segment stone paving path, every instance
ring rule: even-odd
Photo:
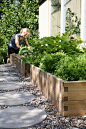
[[[20,82],[14,82],[16,83],[12,82],[0,82],[0,89],[1,91],[5,90],[9,91],[10,90],[19,89],[24,87],[24,84]],[[1,79],[1,75],[0,77]],[[5,77],[5,76],[4,75],[4,77]]]
[[[1,65],[0,68],[0,107],[1,105],[0,114],[0,129],[3,128],[3,129],[8,128],[8,129],[17,128],[25,128],[36,124],[40,122],[46,118],[46,113],[43,107],[42,109],[36,107],[32,107],[28,105],[29,106],[23,106],[28,103],[35,99],[35,96],[31,93],[27,91],[23,90],[25,89],[25,85],[22,81],[20,77],[18,75],[19,71],[14,67],[13,67],[9,64],[7,65]]]
[[[20,92],[16,91],[18,92],[10,92],[0,93],[0,105],[17,105],[24,104],[31,101],[35,98],[34,95],[31,94],[27,92],[22,92],[24,91]]]
[[[5,79],[4,76],[1,76],[0,78],[0,82],[4,82],[2,81],[8,82],[15,81],[19,81],[19,77],[17,77],[5,76]]]
[[[42,94],[38,87],[30,83],[30,77],[25,77],[21,75],[17,69],[9,64],[5,64],[4,66],[2,65],[0,65],[0,79],[2,75],[4,77],[8,76],[15,77],[19,77],[19,80],[11,80],[11,82],[3,80],[3,82],[0,82],[0,98],[1,99],[3,103],[0,105],[0,129],[86,129],[86,116],[78,117],[80,116],[74,117],[76,116],[66,117],[62,117],[59,113],[55,106],[50,103]],[[22,103],[18,103],[18,102],[15,95],[20,96],[22,96],[24,95],[20,93],[26,93],[25,96],[28,92],[28,97],[31,95],[31,98],[28,98],[28,99],[26,102],[21,99]],[[15,100],[17,101],[13,101],[13,99]],[[0,100],[0,104],[1,103],[1,100]],[[3,101],[7,101],[5,102],[4,103]],[[1,69],[4,68],[4,70]],[[12,95],[13,92],[13,97]],[[10,97],[5,97],[8,96]],[[18,97],[20,98],[22,97]],[[29,100],[31,101],[28,101]]]

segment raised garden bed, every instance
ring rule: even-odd
[[[19,56],[11,54],[10,57],[10,61],[12,65],[16,66],[16,67],[20,72],[22,75],[26,76],[30,76],[30,64],[26,62],[27,63],[23,63],[22,60],[22,56]]]
[[[10,56],[10,63],[15,66],[16,66],[16,55],[12,54]]]
[[[86,115],[86,81],[67,81],[67,82],[51,74],[46,72],[39,68],[33,65],[29,65],[31,66],[29,67],[28,68],[30,72],[30,79],[33,84],[38,86],[39,88],[42,92],[45,97],[50,101],[51,101],[51,103],[55,105],[59,112],[62,116],[81,116]],[[20,71],[24,69],[25,69],[23,65],[21,66],[23,67],[19,67],[22,64],[20,60],[22,60],[21,58],[19,61],[19,57],[16,57],[16,62],[17,60],[16,67],[18,67],[21,69]]]

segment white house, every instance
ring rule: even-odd
[[[80,35],[82,40],[86,40],[86,0],[39,0],[39,30],[40,38],[48,36],[56,36],[59,31],[61,34],[65,32],[65,24],[66,12],[67,8],[71,8],[71,10],[77,14],[78,18],[81,18],[81,35]],[[58,27],[60,24],[60,28]],[[55,6],[52,6],[53,5]]]
[[[52,14],[52,9],[50,8],[52,8],[51,4],[51,0],[40,0],[39,3],[39,30],[40,38],[47,36],[51,36],[52,35],[51,30],[52,24],[51,26],[52,22],[52,17],[51,12]]]

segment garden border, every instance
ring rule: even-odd
[[[18,55],[11,54],[10,57],[10,63],[15,66],[16,66],[16,67],[22,75],[26,76],[30,76],[30,64],[26,62],[27,63],[23,63],[22,56],[18,56]]]
[[[82,116],[86,115],[86,81],[65,81],[51,74],[46,72],[39,68],[31,64],[30,65],[27,63],[23,64],[21,58],[15,55],[11,55],[10,60],[12,65],[16,65],[16,66],[22,74],[26,76],[26,74],[27,72],[29,76],[30,74],[30,79],[32,83],[32,84],[37,85],[42,92],[45,97],[54,105],[55,105],[59,112],[62,116]],[[14,61],[15,60],[17,61]]]

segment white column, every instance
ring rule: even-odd
[[[46,0],[44,3],[39,6],[39,37],[41,38],[50,36],[49,35],[49,31],[48,33],[49,29],[49,13],[48,4],[48,0]]]
[[[66,4],[66,0],[61,0],[61,37],[63,32],[64,34],[65,30],[65,26],[66,14],[66,6],[63,6]]]
[[[49,36],[53,35],[52,34],[52,13],[51,15],[52,11],[52,2],[53,1],[49,0]]]
[[[81,3],[82,1],[81,6],[81,38],[84,42],[86,39],[86,0],[82,0]],[[83,43],[84,48],[86,45],[86,43]]]

